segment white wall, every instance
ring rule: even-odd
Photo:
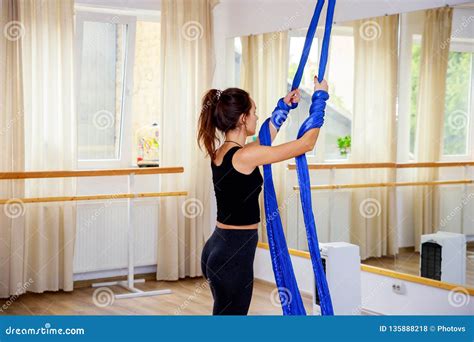
[[[363,271],[361,271],[361,288],[362,310],[383,315],[474,315],[474,297],[455,294],[450,291],[420,284],[396,279]],[[291,258],[299,288],[302,293],[312,294],[313,278],[313,269],[309,259],[291,255]],[[258,248],[255,259],[254,268],[255,278],[275,283],[269,250]],[[401,285],[405,289],[405,294],[396,294],[392,289],[393,284]]]
[[[74,2],[78,5],[95,6],[114,7],[112,8],[128,9],[126,8],[133,9],[150,10],[159,11],[161,8],[161,0],[77,0]]]
[[[225,29],[228,37],[232,37],[269,32],[273,32],[284,29],[304,28],[308,26],[317,0],[222,0],[220,6],[226,7],[229,14]],[[425,9],[471,2],[467,0],[393,0],[389,1],[369,0],[338,0],[336,6],[334,20],[337,23],[353,20],[414,11]],[[322,19],[325,12],[323,9]]]

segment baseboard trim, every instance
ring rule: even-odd
[[[378,316],[383,316],[384,314],[365,308],[361,308],[361,315]]]
[[[121,269],[117,269],[91,272],[79,273],[74,274],[73,278],[74,284],[74,288],[90,287],[93,283],[123,280],[127,279],[128,268],[123,268]],[[146,280],[156,280],[156,265],[152,265],[150,266],[146,266],[136,267],[134,273],[137,278],[142,278]]]

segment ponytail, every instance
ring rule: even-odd
[[[212,161],[214,157],[216,141],[216,121],[214,117],[216,111],[217,103],[218,99],[220,95],[220,91],[216,89],[210,89],[205,95],[202,100],[202,106],[201,113],[199,118],[198,127],[198,146],[202,149],[203,144],[208,156],[210,156]]]
[[[225,134],[228,131],[236,128],[238,124],[239,119],[242,114],[248,115],[252,107],[252,102],[249,94],[244,90],[237,88],[229,88],[223,91],[212,89],[206,93],[202,100],[202,108],[198,123],[198,146],[201,148],[203,144],[208,156],[214,161],[215,154],[216,140],[220,143],[217,134],[217,130]]]

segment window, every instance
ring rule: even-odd
[[[443,150],[443,155],[466,155],[468,151],[469,113],[471,113],[470,96],[472,85],[472,53],[451,51],[449,54],[447,75],[446,82],[445,111]]]
[[[129,23],[121,21],[119,16],[112,17],[95,13],[81,13],[77,19],[78,69],[77,77],[78,91],[77,111],[78,125],[77,137],[78,141],[78,160],[116,160],[120,158],[122,129],[127,97],[125,93],[127,78],[127,71],[126,64],[129,45]]]
[[[137,21],[136,30],[134,75],[133,90],[133,107],[132,130],[133,138],[131,142],[132,153],[131,160],[132,164],[136,166],[137,160],[137,138],[136,133],[140,128],[160,122],[160,106],[158,94],[160,90],[160,23],[152,21]]]
[[[313,156],[320,151],[321,158],[325,160],[342,160],[347,159],[347,155],[338,145],[338,139],[351,136],[353,106],[354,62],[354,42],[352,32],[352,27],[334,26],[331,40],[330,51],[326,75],[329,85],[330,98],[327,104],[323,139],[319,140]],[[314,40],[300,87],[302,94],[302,100],[292,117],[294,125],[288,126],[290,137],[296,137],[299,128],[308,115],[314,87],[313,77],[318,73],[320,51],[321,47],[319,43],[322,39],[323,31],[317,30],[317,36]],[[289,90],[298,66],[305,39],[306,31],[298,30],[290,32],[290,53],[288,83]]]
[[[319,40],[315,36],[305,70],[303,74],[300,86],[301,98],[299,105],[290,115],[284,128],[286,130],[288,139],[296,139],[298,131],[304,121],[308,116],[314,86],[313,79],[314,76],[317,72],[318,67],[317,62],[319,59]],[[289,62],[287,88],[288,92],[291,88],[292,82],[297,70],[305,40],[306,30],[296,30],[290,31],[289,52]],[[314,156],[314,150],[313,153],[307,153],[308,157]]]
[[[457,51],[457,45],[455,39],[451,43],[451,50],[448,57],[448,65],[446,79],[446,87],[443,134],[443,156],[460,156],[469,154],[470,117],[472,112],[472,98],[471,94],[474,90],[473,81],[473,53],[466,51]],[[417,118],[417,110],[419,87],[421,48],[421,35],[414,35],[412,49],[411,78],[412,82],[410,112],[410,151],[413,155],[415,151],[415,141]]]
[[[233,76],[234,82],[234,86],[239,87],[240,85],[241,79],[242,57],[242,43],[240,37],[233,38],[234,42],[234,61],[235,59],[234,68],[234,78]]]
[[[126,15],[122,15],[123,11],[82,7],[76,9],[76,50],[77,106],[78,128],[77,135],[79,167],[129,167],[137,164],[135,134],[139,128],[159,122],[159,110],[160,72],[160,32],[159,13],[126,11]]]

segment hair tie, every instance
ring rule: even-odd
[[[221,90],[217,90],[216,95],[216,100],[219,101],[221,96],[222,92]]]

